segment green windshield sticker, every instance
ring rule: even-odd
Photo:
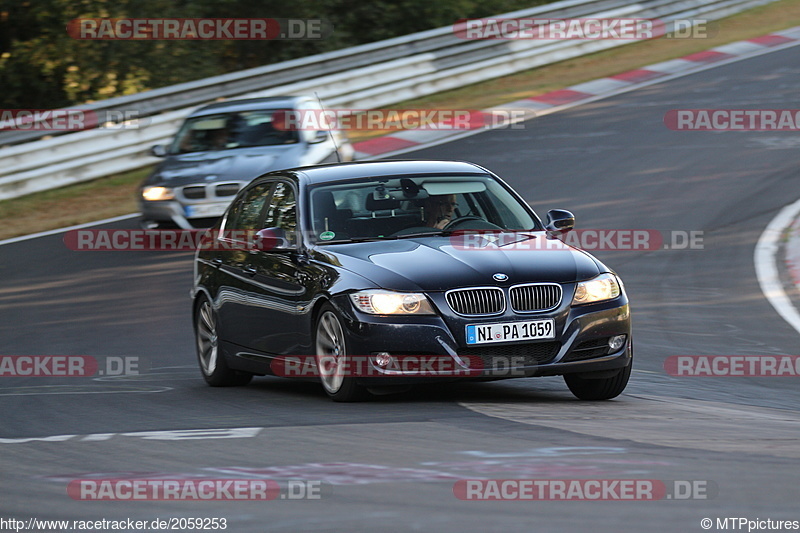
[[[320,234],[319,237],[322,240],[330,240],[334,238],[335,237],[335,233],[331,231],[325,231]]]

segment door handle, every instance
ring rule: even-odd
[[[221,265],[223,262],[223,260],[219,257],[215,257],[211,259],[211,261],[212,263],[217,266]]]
[[[251,276],[255,276],[257,272],[257,271],[256,267],[252,265],[249,265],[244,268],[244,272],[249,275]]]

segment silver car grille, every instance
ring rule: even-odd
[[[179,188],[181,196],[187,200],[213,200],[217,199],[228,200],[238,192],[244,184],[239,182],[227,182],[225,183],[213,183],[209,184],[191,185]]]
[[[502,289],[495,287],[487,287],[485,288],[479,288],[459,289],[448,291],[445,295],[448,304],[454,312],[461,315],[474,316],[483,316],[503,313],[505,309],[505,297]]]
[[[226,183],[217,185],[215,189],[216,196],[220,197],[233,196],[237,194],[240,188],[240,183]]]
[[[203,199],[206,197],[206,193],[205,186],[189,186],[182,189],[183,195],[186,199]]]
[[[510,296],[511,308],[516,312],[535,312],[544,311],[556,308],[561,303],[562,295],[562,287],[558,284],[528,284],[511,287],[510,292]]]

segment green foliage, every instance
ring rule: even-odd
[[[262,0],[0,0],[0,108],[56,108],[128,94],[389,38],[448,25],[459,19],[493,15],[549,2],[545,0],[396,0],[294,0],[290,1]],[[325,40],[222,41],[120,41],[76,40],[67,35],[66,25],[72,19],[101,17],[208,18],[320,18],[329,20],[334,26],[334,33]]]

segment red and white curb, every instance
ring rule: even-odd
[[[521,120],[525,120],[591,101],[611,96],[637,88],[706,69],[718,63],[735,61],[764,53],[776,47],[785,47],[800,44],[800,26],[758,37],[724,45],[679,58],[654,64],[608,77],[587,82],[481,111],[489,117],[496,111],[522,110]],[[479,132],[487,128],[476,121],[471,122],[476,125],[469,130],[408,130],[354,143],[356,159],[369,159],[439,144]]]

